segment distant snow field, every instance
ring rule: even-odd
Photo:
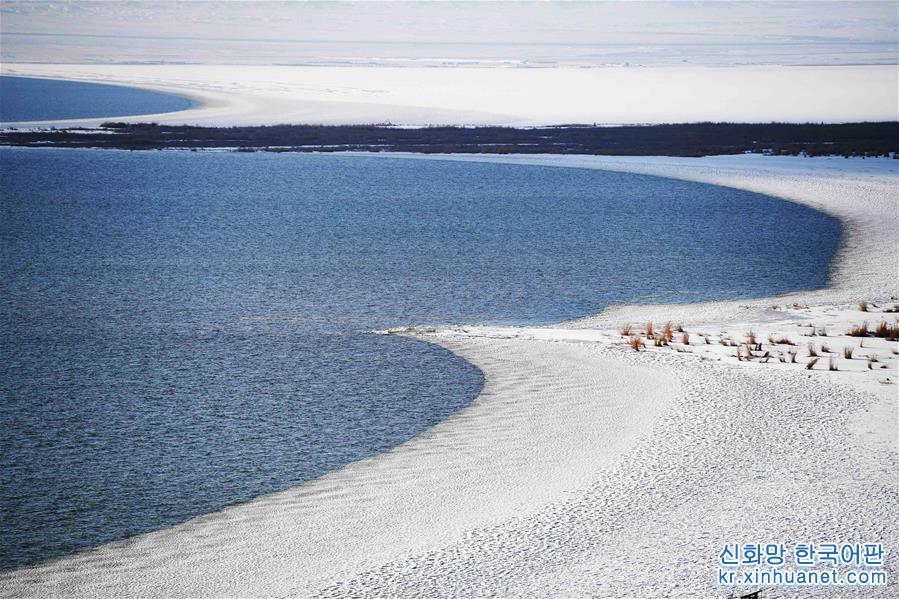
[[[897,67],[892,65],[812,66],[537,68],[312,67],[298,66],[150,65],[3,64],[2,74],[121,84],[186,95],[200,102],[197,108],[165,115],[143,115],[120,120],[216,126],[291,123],[341,124],[390,123],[396,125],[499,125],[522,126],[580,123],[608,124],[719,121],[760,122],[836,122],[897,119]],[[76,121],[82,125],[95,125],[106,119]]]

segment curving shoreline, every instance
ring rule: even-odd
[[[549,328],[450,327],[432,332],[409,330],[402,333],[445,346],[477,366],[488,376],[486,389],[469,407],[404,445],[296,488],[153,533],[45,564],[0,575],[1,594],[87,596],[129,593],[143,596],[232,595],[309,595],[326,588],[325,594],[585,594],[631,596],[668,593],[727,596],[708,576],[722,542],[738,542],[746,536],[835,535],[882,539],[886,548],[899,546],[889,515],[895,503],[896,443],[883,435],[895,432],[895,388],[865,380],[866,373],[807,372],[663,351],[631,352],[614,331],[624,322],[675,320],[700,330],[788,327],[794,320],[855,318],[850,303],[896,296],[897,249],[896,170],[890,162],[813,159],[776,159],[746,156],[693,159],[569,157],[478,157],[454,158],[625,170],[734,186],[821,208],[844,221],[844,237],[826,289],[770,299],[661,306],[614,306],[599,315]],[[888,568],[894,581],[898,563],[893,552]],[[809,306],[771,310],[771,303]]]
[[[7,73],[2,73],[3,76],[54,81],[91,84],[142,90],[183,98],[190,101],[191,106],[185,109],[167,112],[98,117],[84,117],[60,119],[23,120],[15,121],[0,121],[3,127],[29,128],[50,127],[97,127],[106,122],[120,120],[132,122],[145,121],[150,122],[173,115],[192,114],[202,113],[226,105],[228,101],[212,93],[169,85],[135,84],[113,80],[106,80],[89,77],[64,77],[27,73],[21,75],[14,69]]]

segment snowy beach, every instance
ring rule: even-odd
[[[826,289],[756,300],[670,305],[613,306],[595,316],[548,327],[454,327],[389,331],[443,345],[483,370],[487,383],[474,403],[407,443],[294,488],[161,530],[41,565],[0,574],[0,595],[14,597],[134,595],[143,597],[371,595],[384,596],[672,596],[729,597],[757,589],[716,585],[717,558],[724,544],[819,542],[883,543],[890,586],[864,589],[865,596],[891,596],[898,568],[899,531],[895,524],[897,455],[896,426],[897,343],[877,336],[847,336],[851,327],[898,324],[892,308],[899,300],[899,205],[896,161],[880,159],[778,158],[753,155],[697,158],[632,158],[577,156],[438,157],[624,171],[704,182],[763,193],[816,208],[842,220],[843,234]],[[660,331],[666,322],[682,329],[660,348],[644,332],[649,321]],[[815,596],[857,596],[858,589],[814,587]],[[778,596],[808,596],[809,589],[778,587]],[[790,239],[770,239],[789,253]],[[647,346],[636,352],[630,347],[633,336]]]

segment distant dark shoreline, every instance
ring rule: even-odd
[[[136,150],[169,149],[227,149],[246,152],[328,152],[351,151],[435,153],[646,155],[694,156],[751,153],[786,155],[898,156],[899,152],[899,121],[834,124],[770,124],[708,123],[621,126],[565,125],[534,128],[488,127],[445,127],[399,128],[388,125],[343,125],[339,126],[291,125],[228,127],[172,126],[152,123],[135,124],[108,122],[96,129],[74,128],[23,131],[12,129],[0,131],[0,145],[35,147],[71,147]]]

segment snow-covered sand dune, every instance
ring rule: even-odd
[[[759,300],[675,306],[615,306],[598,316],[551,328],[475,327],[395,331],[444,345],[479,366],[488,378],[485,389],[472,405],[410,442],[309,483],[164,530],[35,567],[2,574],[0,584],[3,596],[306,596],[311,595],[442,596],[729,596],[734,589],[715,586],[718,555],[725,542],[883,542],[892,585],[898,572],[896,386],[878,381],[896,377],[895,342],[869,339],[863,351],[878,354],[877,371],[847,360],[836,373],[788,362],[738,361],[720,338],[738,338],[751,329],[785,335],[804,345],[802,324],[829,325],[828,343],[845,344],[848,324],[896,317],[881,310],[897,295],[899,209],[896,166],[891,161],[760,157],[642,158],[512,156],[492,160],[630,171],[709,182],[763,192],[823,209],[844,221],[844,237],[827,290]],[[648,318],[680,322],[696,336],[692,342],[634,352],[616,330],[627,321],[640,328]],[[857,590],[817,588],[814,596],[857,595]],[[777,588],[776,596],[809,596],[809,589]],[[890,596],[893,587],[865,590],[865,596]],[[861,298],[877,304],[864,314],[853,305]],[[790,239],[771,239],[790,252]]]
[[[182,94],[197,100],[201,106],[178,113],[115,119],[171,124],[248,125],[287,123],[361,124],[388,123],[399,125],[456,124],[539,125],[565,123],[645,123],[713,121],[760,122],[780,121],[837,122],[896,119],[897,68],[892,65],[806,66],[537,68],[475,68],[240,66],[217,65],[3,64],[2,74],[121,84]],[[90,126],[109,119],[93,119],[66,122]]]

